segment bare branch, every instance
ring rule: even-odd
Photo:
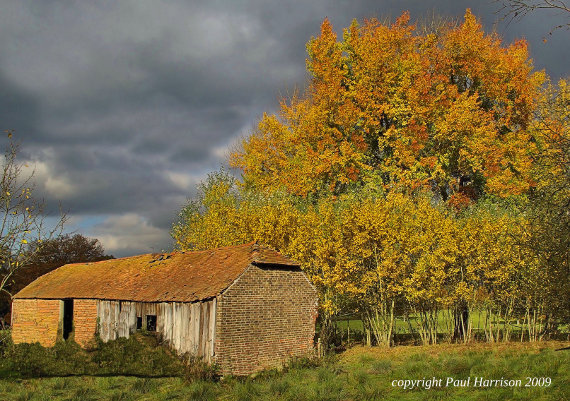
[[[4,155],[0,161],[1,165],[0,170],[1,175],[0,180],[0,292],[5,292],[11,295],[9,290],[10,278],[14,276],[15,272],[21,268],[32,255],[28,251],[28,244],[35,242],[41,243],[58,235],[62,232],[66,217],[65,213],[60,212],[60,217],[57,223],[49,229],[45,227],[44,202],[35,198],[33,193],[35,188],[33,180],[34,170],[28,173],[24,172],[25,165],[17,161],[19,146],[12,139],[13,131],[6,131],[9,141],[5,148]]]
[[[562,28],[570,29],[570,6],[565,3],[567,2],[560,0],[495,0],[503,4],[499,12],[503,13],[503,19],[508,20],[510,22],[514,20],[520,20],[528,14],[540,10],[553,10],[566,17],[567,22],[564,24],[554,26],[550,33],[551,34],[554,30]]]

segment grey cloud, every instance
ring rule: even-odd
[[[305,43],[318,34],[322,19],[329,17],[338,33],[355,18],[390,16],[393,20],[408,8],[413,21],[434,13],[461,18],[468,6],[482,19],[487,31],[495,27],[508,43],[521,36],[528,39],[537,68],[544,68],[556,78],[568,74],[567,31],[558,31],[548,37],[548,26],[556,25],[557,17],[537,12],[508,25],[500,21],[499,5],[493,2],[396,0],[384,1],[334,1],[322,0],[306,2],[226,1],[199,2],[134,0],[108,2],[12,1],[3,2],[0,12],[0,129],[14,128],[22,144],[22,157],[38,162],[38,188],[54,214],[59,200],[79,221],[81,216],[96,215],[106,222],[92,227],[92,233],[104,236],[118,255],[162,247],[169,242],[168,229],[186,198],[193,195],[198,181],[221,164],[229,146],[251,129],[262,113],[276,110],[279,97],[305,85]],[[135,237],[137,228],[146,233],[133,242],[125,239],[129,232]]]

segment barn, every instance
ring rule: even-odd
[[[73,339],[82,346],[86,346],[98,335],[104,341],[129,336],[137,330],[145,329],[158,335],[180,354],[190,353],[210,363],[216,362],[223,374],[246,375],[264,368],[277,366],[292,357],[309,355],[312,351],[317,311],[317,292],[296,262],[265,246],[250,243],[204,251],[152,254],[88,263],[66,265],[40,277],[15,295],[12,306],[12,334],[14,342],[39,342],[45,346],[53,346],[58,339]]]

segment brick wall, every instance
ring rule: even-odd
[[[60,316],[62,308],[62,301],[58,300],[28,299],[15,299],[12,304],[12,336],[14,343],[21,343],[25,342],[30,343],[37,342],[46,347],[55,345],[60,325]]]
[[[302,272],[274,269],[264,269],[251,265],[218,299],[216,325],[215,357],[224,374],[246,375],[265,368],[280,366],[292,357],[310,355],[313,351],[313,342],[317,309],[317,294]]]
[[[94,338],[97,326],[97,300],[85,299],[74,299],[73,311],[74,337],[75,340],[79,345],[84,346],[88,345]]]

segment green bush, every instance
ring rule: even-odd
[[[5,351],[10,348],[13,344],[11,334],[11,330],[9,329],[3,329],[5,330],[0,330],[0,356],[3,356]]]
[[[128,339],[122,338],[105,343],[98,341],[96,349],[92,353],[92,361],[96,366],[97,374],[116,375],[130,375],[148,377],[184,376],[184,366],[183,361],[167,348],[160,345],[154,335],[145,333],[136,333]]]
[[[123,338],[105,343],[98,341],[96,347],[90,350],[85,350],[73,341],[58,341],[52,348],[44,348],[39,343],[29,344],[25,343],[5,346],[0,364],[0,377],[15,374],[23,378],[48,377],[83,375],[118,375],[148,377],[187,376],[187,367],[184,361],[164,346],[160,346],[154,336],[137,333],[128,339]]]
[[[18,373],[21,377],[34,377],[65,376],[89,374],[89,360],[87,355],[76,343],[61,341],[51,348],[44,348],[38,343],[29,344],[25,343],[13,345],[5,352],[5,359],[10,361],[14,371]]]

